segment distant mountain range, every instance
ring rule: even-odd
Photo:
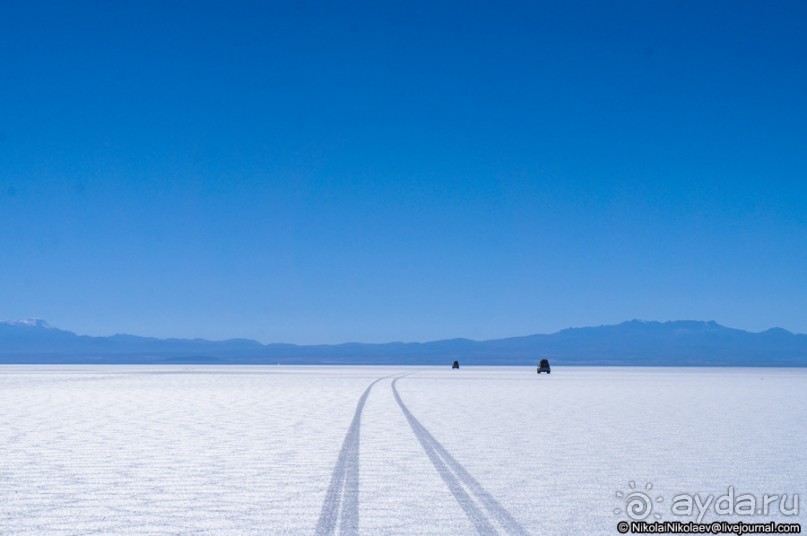
[[[542,357],[548,357],[554,365],[777,366],[807,366],[807,335],[794,333],[778,328],[756,333],[725,327],[714,322],[690,321],[650,322],[634,320],[615,325],[567,329],[554,333],[481,341],[454,339],[420,343],[397,342],[378,344],[349,343],[332,345],[263,344],[253,340],[237,339],[214,341],[199,339],[163,339],[125,335],[102,337],[80,335],[53,327],[44,320],[31,320],[0,322],[0,364],[300,364],[380,364],[445,365],[455,359],[466,365],[532,365]]]

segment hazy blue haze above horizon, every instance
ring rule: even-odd
[[[807,32],[807,3],[699,2],[426,3],[200,2],[110,4],[7,1],[0,6],[0,319],[40,317],[61,328],[97,336],[123,332],[156,337],[252,338],[263,342],[309,343],[419,341],[464,337],[480,340],[639,320],[699,319],[756,332],[776,326],[807,333]]]

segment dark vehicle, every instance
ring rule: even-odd
[[[539,364],[537,368],[537,373],[539,374],[543,372],[544,372],[550,375],[551,371],[550,365],[548,359],[541,359]]]
[[[459,362],[455,360],[452,365],[452,369],[459,369]]]

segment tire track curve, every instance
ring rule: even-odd
[[[359,451],[361,416],[367,399],[372,388],[375,384],[393,376],[389,375],[379,378],[372,382],[361,395],[357,404],[353,419],[347,432],[334,468],[318,522],[315,531],[316,536],[334,535],[339,521],[339,535],[358,535],[359,513]]]
[[[426,454],[475,528],[478,534],[483,535],[498,533],[491,521],[497,522],[508,535],[527,535],[528,533],[520,523],[478,482],[412,414],[402,400],[396,387],[396,383],[402,377],[396,377],[392,382],[392,388],[395,399]],[[488,515],[472,500],[471,494],[487,509]]]

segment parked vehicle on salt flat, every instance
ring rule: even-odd
[[[550,365],[548,359],[541,359],[539,364],[537,368],[537,373],[539,374],[543,372],[544,372],[550,375],[551,371]]]

